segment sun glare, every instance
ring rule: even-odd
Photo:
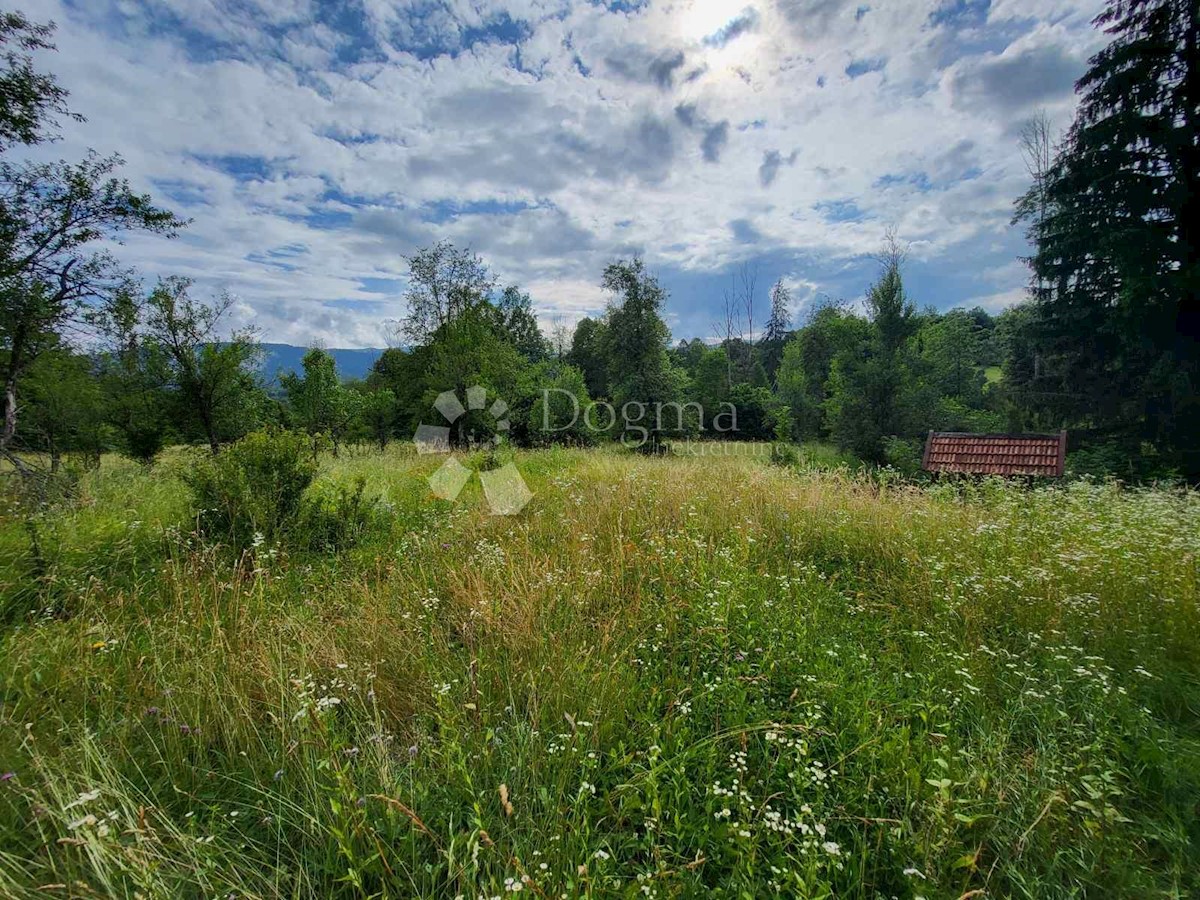
[[[716,33],[735,19],[750,5],[746,0],[693,0],[680,14],[681,31],[686,38],[699,41]]]

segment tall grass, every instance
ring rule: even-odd
[[[319,480],[334,485],[362,476],[388,506],[387,522],[340,555],[264,545],[240,556],[197,538],[186,493],[169,469],[104,468],[85,479],[78,501],[40,517],[41,561],[33,565],[27,526],[14,516],[0,526],[0,583],[8,616],[0,654],[0,813],[0,896],[235,897],[765,896],[848,897],[1186,897],[1200,891],[1200,616],[1197,605],[1200,498],[1184,491],[1128,491],[1084,482],[1040,491],[992,483],[914,488],[730,457],[648,459],[614,452],[550,450],[517,457],[536,499],[518,518],[487,517],[476,483],[455,506],[431,498],[423,479],[439,461],[399,454],[327,461]]]

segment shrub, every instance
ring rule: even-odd
[[[800,453],[796,447],[790,443],[776,442],[772,444],[769,460],[773,464],[786,467],[798,466],[801,461]]]
[[[920,441],[903,439],[895,436],[883,438],[882,444],[884,463],[906,477],[914,477],[920,473],[922,460],[923,449]]]
[[[182,476],[193,494],[198,508],[198,525],[205,534],[226,540],[241,550],[264,540],[270,541],[279,538],[299,521],[305,492],[314,479],[317,469],[309,440],[302,435],[284,431],[252,432],[217,456],[201,460]]]
[[[153,421],[130,424],[120,430],[123,440],[123,451],[126,456],[144,465],[152,465],[165,446],[167,436],[165,427]]]
[[[318,491],[316,495],[303,501],[300,532],[310,550],[337,550],[355,544],[379,518],[379,505],[376,500],[365,496],[366,479],[359,475],[351,486],[337,485]]]
[[[1072,477],[1090,477],[1099,479],[1116,478],[1134,482],[1173,481],[1178,479],[1178,470],[1172,467],[1169,460],[1157,453],[1152,445],[1146,444],[1134,445],[1114,441],[1091,443],[1069,452],[1066,461],[1066,474]]]

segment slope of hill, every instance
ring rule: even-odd
[[[309,348],[277,343],[265,343],[261,345],[264,352],[262,371],[269,381],[276,381],[281,373],[302,371],[302,359]],[[380,347],[368,349],[327,349],[335,361],[338,373],[343,379],[360,378],[366,377],[375,361],[383,351]]]

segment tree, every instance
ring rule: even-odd
[[[595,439],[585,423],[584,414],[590,400],[583,374],[575,366],[556,361],[543,363],[530,373],[530,385],[533,400],[528,418],[527,432],[532,443],[542,445],[561,443],[583,446]]]
[[[606,354],[609,385],[617,405],[623,409],[629,404],[641,404],[648,438],[639,446],[653,453],[660,447],[662,434],[672,429],[659,426],[671,424],[669,418],[659,418],[656,413],[665,404],[677,402],[685,376],[672,366],[667,351],[670,333],[660,314],[667,296],[655,277],[646,272],[643,260],[636,258],[611,264],[604,270],[603,287],[616,295],[607,317]],[[637,415],[635,407],[629,407],[630,418]]]
[[[107,338],[107,345],[98,356],[97,372],[104,398],[106,422],[116,431],[117,450],[145,465],[151,463],[166,444],[172,428],[171,419],[172,409],[179,406],[170,388],[172,382],[170,360],[163,346],[145,334],[146,300],[132,290],[123,290],[118,293],[97,319],[101,334]]]
[[[537,319],[532,310],[532,303],[529,294],[522,292],[517,285],[510,285],[503,290],[494,307],[498,332],[506,339],[530,362],[540,361],[547,356],[549,349],[540,331]]]
[[[367,380],[368,385],[372,391],[390,390],[396,399],[394,431],[412,436],[429,408],[425,403],[426,381],[431,363],[432,353],[428,347],[415,347],[410,350],[391,348],[384,351],[376,361]]]
[[[773,287],[771,293],[771,310],[763,339],[768,342],[781,341],[786,338],[792,327],[790,312],[791,295],[781,278]]]
[[[1017,219],[1026,223],[1034,246],[1031,290],[1039,310],[1038,355],[1069,387],[1065,412],[1069,420],[1135,443],[1147,439],[1176,452],[1188,473],[1200,473],[1200,70],[1200,7],[1192,0],[1113,0],[1095,21],[1113,40],[1090,60],[1089,69],[1076,85],[1081,97],[1075,120],[1043,179],[1037,179],[1017,205]]]
[[[64,328],[81,320],[90,309],[111,300],[128,278],[108,251],[96,247],[119,240],[125,232],[139,230],[170,235],[184,224],[168,211],[155,207],[147,195],[133,193],[127,182],[111,176],[122,159],[91,154],[81,163],[0,162],[0,344],[4,389],[0,452],[22,471],[25,467],[9,450],[18,422],[17,386],[22,375],[44,350],[55,345]],[[18,13],[2,13],[0,23],[0,152],[15,143],[36,144],[50,137],[59,115],[71,115],[65,106],[66,93],[51,76],[35,72],[28,51],[50,48],[51,26],[33,24]]]
[[[739,384],[734,387],[730,398],[737,411],[737,436],[743,439],[759,441],[770,440],[774,434],[776,422],[775,414],[779,404],[774,394],[768,388],[749,384]]]
[[[701,405],[705,418],[704,427],[712,427],[715,417],[725,411],[724,405],[732,400],[727,378],[728,368],[728,354],[724,347],[711,348],[702,346],[702,355],[695,367],[688,397]]]
[[[727,354],[727,380],[730,391],[736,384],[749,382],[757,386],[765,386],[768,381],[766,370],[761,367],[754,336],[755,297],[757,288],[757,267],[744,263],[731,276],[730,288],[724,292],[722,317],[714,327],[714,332]]]
[[[53,25],[32,23],[21,12],[0,12],[0,154],[14,144],[31,145],[40,143],[52,137],[55,120],[60,116],[83,120],[80,116],[71,114],[66,104],[67,93],[52,76],[34,70],[30,52],[56,49],[50,39],[54,29]]]
[[[214,455],[218,453],[221,443],[238,438],[252,430],[261,416],[262,391],[257,382],[255,366],[261,352],[252,329],[235,330],[224,342],[219,337],[222,320],[235,301],[231,295],[223,294],[210,304],[198,302],[189,296],[191,281],[185,278],[173,277],[161,280],[149,297],[147,325],[150,340],[155,341],[169,360],[170,376],[184,416],[197,422]]]
[[[45,451],[51,457],[51,472],[58,472],[63,454],[71,452],[82,453],[97,462],[104,447],[103,405],[99,382],[94,376],[92,361],[64,347],[43,353],[28,370],[22,384],[27,404],[27,413],[22,424],[22,432],[27,436],[24,443],[33,448]]]
[[[898,353],[914,330],[915,308],[904,293],[901,274],[905,253],[894,234],[890,233],[886,236],[883,249],[878,257],[882,270],[879,280],[869,289],[866,300],[868,315],[874,325],[877,350],[888,362]]]
[[[556,360],[565,360],[570,351],[573,334],[573,330],[564,322],[560,316],[555,316],[553,320],[548,341],[550,352]]]
[[[981,336],[974,319],[964,310],[953,310],[923,325],[919,333],[920,355],[926,369],[924,376],[940,396],[953,398],[969,407],[979,407],[983,400],[984,375],[981,365],[983,349]]]
[[[852,351],[840,354],[833,362],[825,408],[832,435],[840,446],[853,450],[864,458],[883,461],[883,438],[891,436],[906,436],[917,429],[912,412],[914,407],[912,391],[915,386],[908,340],[914,328],[914,309],[904,293],[901,271],[904,254],[890,233],[880,258],[881,275],[869,290],[866,301],[871,323],[870,342]]]
[[[360,416],[370,435],[378,444],[381,451],[385,450],[392,435],[397,413],[397,402],[395,394],[388,388],[365,392],[361,395]]]
[[[452,424],[452,443],[457,446],[484,443],[497,437],[498,417],[490,411],[491,404],[499,398],[510,408],[507,417],[513,429],[507,436],[515,440],[522,440],[532,399],[524,394],[523,383],[531,364],[514,345],[498,333],[489,307],[482,305],[461,314],[436,332],[428,347],[428,363],[421,382],[425,389],[420,406],[424,412],[436,414],[434,404],[439,394],[451,391],[464,400],[470,387],[482,386],[489,391],[484,409],[469,410]]]
[[[441,241],[432,247],[420,249],[409,260],[409,287],[406,297],[408,312],[402,323],[403,334],[414,344],[428,343],[438,329],[444,327],[464,312],[474,309],[489,299],[495,288],[495,280],[485,263],[469,249],[461,249],[447,241]]]
[[[311,435],[329,435],[335,457],[347,430],[362,407],[362,397],[341,383],[337,375],[335,359],[321,348],[311,348],[302,359],[303,377],[290,372],[281,379],[291,411],[298,423]]]
[[[774,384],[782,358],[784,345],[792,329],[790,307],[792,302],[790,293],[781,278],[772,288],[770,299],[771,310],[763,336],[759,343],[759,354],[768,383]]]
[[[576,326],[567,360],[583,373],[589,395],[596,398],[609,396],[606,362],[607,325],[603,322],[585,317]]]
[[[846,310],[842,304],[825,301],[812,311],[805,325],[795,333],[785,346],[776,379],[778,391],[791,410],[794,429],[798,437],[816,439],[828,437],[829,425],[824,414],[834,358],[855,352],[870,340],[870,323]]]

